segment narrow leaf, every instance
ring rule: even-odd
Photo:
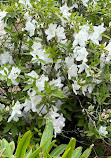
[[[79,147],[75,149],[73,153],[72,158],[80,158],[82,150],[82,147]]]
[[[80,158],[88,158],[91,153],[92,149],[92,148],[94,145],[93,143],[89,148],[84,151]]]
[[[68,150],[66,150],[62,156],[62,158],[69,158],[67,157],[69,152],[70,152],[71,148],[72,147],[68,148]]]
[[[50,137],[53,137],[53,125],[52,120],[48,119],[46,122],[46,126],[44,132],[43,132],[40,144],[41,147]],[[44,147],[43,149],[43,153],[47,150],[51,143],[51,138]]]
[[[42,150],[46,144],[47,144],[50,139],[52,139],[52,137],[50,137],[45,143],[34,151],[28,158],[34,158],[41,152],[41,148]]]
[[[66,150],[69,150],[67,149],[71,148],[69,153],[67,154],[67,158],[72,158],[73,153],[75,148],[76,143],[76,139],[75,138],[71,138],[71,139],[68,145],[67,146]]]
[[[56,148],[50,153],[50,156],[59,156],[63,153],[67,146],[66,144],[62,144],[60,145]]]
[[[15,155],[17,158],[24,158],[27,147],[30,141],[31,136],[31,132],[29,131],[27,131],[24,135],[19,142],[16,150]]]

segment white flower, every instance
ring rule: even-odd
[[[79,70],[78,73],[80,73],[84,71],[84,69],[87,75],[86,77],[87,77],[91,76],[90,72],[90,68],[89,67],[86,63],[82,62],[82,64],[78,65]]]
[[[104,67],[106,62],[107,62],[106,59],[106,54],[104,52],[101,54],[100,61],[100,68],[103,68]],[[109,57],[108,61],[110,59]]]
[[[25,75],[30,76],[37,79],[39,76],[33,69],[30,73],[29,73]]]
[[[4,52],[4,53],[0,55],[0,65],[3,65],[8,63],[12,65],[13,63],[14,65],[14,62],[11,55],[10,56],[9,52]]]
[[[48,81],[48,77],[46,77],[42,74],[40,78],[38,80],[37,78],[36,85],[38,88],[38,92],[40,92],[44,90],[45,82],[46,81]]]
[[[105,48],[108,52],[108,54],[106,58],[106,63],[109,63],[111,59],[111,42],[109,42],[109,43]]]
[[[35,78],[36,79],[40,76],[33,70],[29,73],[25,75],[28,76]],[[27,84],[32,84],[34,81],[35,80],[31,78],[30,77],[28,81],[30,82]]]
[[[63,86],[63,84],[61,82],[61,78],[59,77],[58,79],[54,79],[48,83],[50,84],[48,85],[53,85],[54,83],[54,87],[57,86],[60,90]]]
[[[92,104],[88,107],[88,110],[89,112],[93,110],[94,109],[94,105],[93,107]]]
[[[100,134],[104,136],[106,136],[108,133],[106,130],[107,127],[100,126],[102,127],[99,128],[99,132],[98,130],[99,134]]]
[[[77,92],[76,91],[80,89],[81,86],[76,82],[78,81],[74,81],[74,84],[72,84],[73,91],[77,96]]]
[[[26,99],[24,104],[23,105],[25,113],[26,112],[30,111],[31,109],[31,101],[27,99]]]
[[[70,9],[66,4],[64,5],[61,7],[60,8],[60,12],[64,15],[62,16],[66,18],[66,19],[72,14],[70,13],[69,12]]]
[[[42,49],[42,46],[40,42],[35,42],[35,40],[32,46],[32,47],[35,53],[36,50],[36,52]]]
[[[8,106],[6,106],[6,111],[9,111],[10,109],[10,107]]]
[[[42,53],[43,49],[42,50],[42,46],[40,42],[34,42],[32,46],[33,51],[29,53],[34,57],[32,59],[33,63],[38,62],[38,60],[37,55]]]
[[[53,106],[53,108],[50,108],[49,113],[46,114],[45,118],[51,118],[53,122],[54,132],[56,138],[57,133],[61,133],[62,129],[65,125],[65,117],[64,119],[63,114],[61,114],[57,113],[58,109],[57,107]]]
[[[22,117],[22,113],[21,110],[23,106],[22,107],[22,103],[21,105],[19,101],[18,100],[12,108],[12,112],[11,115],[8,120],[9,123],[12,119],[17,122],[19,119],[18,117]]]
[[[74,33],[74,37],[75,39],[73,43],[73,47],[75,47],[78,43],[81,47],[85,47],[86,45],[86,43],[88,39],[89,33],[88,35],[89,27],[90,26],[84,25],[80,27],[81,31],[80,29],[79,33]]]
[[[43,98],[39,95],[31,97],[30,98],[32,106],[32,110],[33,112],[37,112],[37,110],[36,105],[40,103],[42,99]]]
[[[81,61],[82,59],[83,62],[87,62],[87,58],[86,60],[88,53],[89,52],[87,52],[85,47],[80,48],[82,47],[76,47],[74,50],[74,57],[75,57],[77,61]]]
[[[4,76],[7,76],[9,72],[9,70],[5,67],[4,66],[3,70],[0,70],[0,74]],[[2,78],[2,77],[1,76],[1,78]]]
[[[24,4],[25,6],[29,5],[27,6],[32,7],[31,2],[30,4],[30,0],[19,0],[19,3]]]
[[[75,40],[74,40],[73,44],[74,48],[78,43],[81,47],[85,47],[86,45],[86,43],[85,43],[88,39],[88,33],[85,31],[79,31],[79,33],[75,33],[74,36]]]
[[[88,84],[90,85],[86,85],[82,86],[82,92],[84,96],[86,95],[85,92],[89,92],[87,93],[91,94],[95,86],[94,84]]]
[[[76,3],[74,3],[71,8],[78,8],[78,4]]]
[[[6,16],[7,12],[3,11],[1,11],[0,14],[0,20],[1,20]]]
[[[53,59],[48,57],[50,56],[49,55],[51,54],[44,52],[46,51],[42,49],[42,46],[40,42],[34,42],[32,48],[33,48],[33,52],[31,52],[29,53],[33,56],[32,60],[39,63],[41,62],[43,66],[45,61],[46,64],[50,63],[53,63]],[[37,57],[38,55],[38,59]]]
[[[37,95],[36,94],[36,91],[32,88],[30,88],[27,92],[30,97],[33,96]]]
[[[31,96],[30,99],[31,105],[31,109],[33,112],[37,112],[37,107],[36,109],[37,104],[39,104],[41,102],[42,98],[40,95],[35,95],[37,96]]]
[[[0,36],[2,36],[6,34],[5,29],[4,31],[4,27],[6,27],[6,23],[4,23],[2,19],[6,16],[7,12],[3,11],[1,12],[0,13]]]
[[[68,70],[68,77],[69,81],[72,77],[77,77],[78,76],[77,73],[78,69],[76,64],[73,64]]]
[[[41,102],[42,98],[40,95],[32,94],[34,95],[29,95],[29,99],[31,100],[26,99],[24,105],[23,103],[24,110],[25,112],[29,112],[31,110],[34,112],[38,112],[39,114],[40,109],[36,109],[38,108],[36,107],[38,103],[39,104]]]
[[[99,45],[99,41],[102,40],[102,37],[99,36],[107,29],[102,26],[104,26],[103,22],[102,24],[98,26],[94,26],[93,30],[94,28],[94,32],[90,33],[89,35],[89,39],[95,44]]]
[[[16,80],[19,75],[21,71],[18,67],[15,67],[13,66],[11,71],[8,77],[10,80],[11,78],[12,84],[17,85],[18,85],[18,82]]]
[[[65,59],[65,61],[67,68],[70,68],[74,63],[74,57],[70,56],[72,57],[67,56]]]
[[[45,61],[46,64],[51,63],[53,63],[53,59],[51,58],[49,58],[50,53],[49,55],[49,53],[45,53],[45,50],[41,50],[43,51],[37,53],[39,59],[43,59],[41,60]],[[45,63],[41,61],[42,65],[43,64]]]
[[[83,5],[86,7],[89,6],[87,4],[89,0],[82,0]]]
[[[56,30],[56,33],[58,42],[61,42],[61,40],[66,39],[65,33],[64,32],[64,28],[63,27],[59,27],[61,26],[59,25]]]
[[[26,30],[31,34],[29,34],[31,38],[34,34],[35,30],[35,25],[31,22],[29,21],[27,22],[26,23],[25,31]]]
[[[45,32],[47,36],[47,40],[51,40],[54,36],[55,38],[56,32],[56,30],[57,24],[55,24],[51,23],[51,25],[50,23],[48,29],[45,30]]]
[[[59,115],[61,114],[57,113],[58,109],[57,107],[53,106],[53,108],[50,108],[50,110],[45,117],[45,118],[48,117],[54,119],[58,117],[59,117]]]
[[[57,62],[56,62],[54,67],[56,71],[61,67],[61,64],[62,60],[60,59],[58,59]]]
[[[40,107],[37,107],[37,112],[39,115],[40,117],[41,115],[42,114],[47,114],[47,109],[45,105],[41,105]]]
[[[88,92],[91,94],[95,86],[94,84],[89,84],[88,87]]]
[[[27,11],[24,15],[24,19],[28,20],[26,21],[31,21],[31,17]]]
[[[61,133],[62,131],[62,129],[65,125],[65,117],[64,119],[63,114],[61,114],[57,119],[53,119],[53,123],[55,138],[57,134],[57,133]]]
[[[84,96],[86,95],[85,92],[87,92],[88,85],[84,85],[83,87],[82,85],[82,92]]]
[[[0,103],[0,111],[2,111],[2,110],[5,106],[5,105]]]
[[[58,110],[60,110],[61,109],[61,105],[64,103],[59,99],[55,102],[55,104]]]

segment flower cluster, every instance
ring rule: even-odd
[[[20,0],[10,7],[4,6],[0,13],[0,45],[1,49],[0,54],[0,82],[2,86],[7,92],[6,97],[8,101],[4,101],[2,97],[1,112],[5,107],[9,107],[7,119],[10,123],[14,121],[19,122],[24,118],[26,122],[31,121],[32,117],[38,122],[42,118],[46,119],[48,117],[52,119],[55,132],[55,136],[62,131],[62,129],[65,125],[66,118],[72,120],[73,110],[75,107],[82,110],[84,105],[88,115],[94,119],[95,123],[99,117],[100,128],[98,124],[99,132],[104,136],[109,133],[106,130],[106,123],[100,121],[110,117],[107,110],[102,113],[101,111],[95,112],[95,106],[103,109],[106,104],[110,107],[110,95],[111,79],[110,69],[111,53],[111,43],[109,34],[110,30],[110,19],[107,14],[105,15],[107,20],[102,20],[102,13],[104,16],[104,11],[99,15],[100,10],[105,9],[107,8],[108,2],[106,2],[106,8],[104,9],[102,2],[98,2],[98,0],[82,0],[79,2],[74,2],[72,6],[63,1],[61,6],[56,0],[54,1],[49,0],[47,1],[36,0],[32,1]],[[86,98],[91,104],[87,109],[86,105],[78,104],[78,98]],[[90,14],[93,10],[97,11],[97,15],[100,16],[100,22],[93,17],[91,18]],[[12,89],[16,86],[18,86],[20,90],[13,93],[8,89]],[[71,110],[71,117],[67,112]],[[81,6],[86,9],[79,8]],[[41,124],[44,123],[43,119]],[[109,127],[109,121],[107,125]],[[93,6],[93,9],[90,7]]]

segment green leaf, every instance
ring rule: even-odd
[[[13,153],[15,149],[15,144],[13,140],[11,143],[10,141],[10,145],[12,152]]]
[[[65,92],[59,91],[58,92],[52,93],[51,96],[57,97],[62,99],[63,98],[67,97],[63,94]]]
[[[31,88],[32,86],[33,85],[29,85],[27,86],[22,90],[25,91]]]
[[[78,122],[77,126],[83,126],[84,124],[84,119],[80,119]]]
[[[21,139],[18,144],[17,147],[15,154],[16,157],[20,158],[24,158],[27,147],[30,141],[31,136],[31,132],[29,131],[27,131]]]
[[[66,113],[64,113],[64,116],[70,121],[72,121],[70,114],[69,115],[66,111]]]
[[[16,135],[18,130],[17,131],[17,126],[13,125],[13,128],[11,128],[12,135],[15,136]]]
[[[3,119],[2,115],[1,114],[0,117],[0,123]]]
[[[94,145],[93,143],[91,146],[84,151],[80,158],[88,158],[91,153],[92,149],[92,148]]]
[[[12,83],[10,79],[7,78],[7,82],[10,87]]]
[[[110,40],[111,39],[110,36],[104,34],[101,36],[105,37]]]
[[[3,133],[6,133],[11,129],[12,125],[11,123],[8,123],[5,128],[4,127]]]
[[[69,158],[67,157],[71,149],[71,147],[67,149],[62,156],[62,158]]]
[[[72,158],[73,153],[75,148],[76,143],[76,139],[75,138],[71,138],[71,139],[68,145],[67,146],[66,151],[65,149],[65,153],[69,148],[71,148],[69,153],[67,154],[67,158]]]
[[[93,136],[95,134],[93,133],[88,133],[87,136]]]
[[[46,154],[47,158],[52,158],[47,152],[46,150]]]
[[[53,137],[53,125],[52,120],[48,119],[46,122],[46,126],[44,132],[43,132],[40,144],[41,147],[50,137]],[[43,149],[43,153],[47,150],[51,143],[51,140],[49,140],[46,145],[45,145]]]
[[[46,153],[49,153],[56,141],[55,139],[54,142],[53,140],[46,151],[48,152]]]
[[[9,26],[11,26],[13,21],[13,18],[9,17],[7,20],[8,27]]]
[[[43,145],[38,148],[37,147],[37,151],[36,149],[28,158],[34,158],[42,151],[40,150],[44,148],[44,147],[48,142],[49,141],[53,138],[51,136]]]
[[[5,153],[4,151],[4,156],[11,157],[13,154],[12,149],[9,143],[4,139],[3,139],[1,140],[0,141],[0,150],[4,150],[6,147]]]
[[[30,157],[32,153],[32,149],[31,149],[27,151],[24,158],[29,158],[29,155]]]
[[[75,149],[73,153],[72,158],[79,158],[81,154],[82,150],[82,147],[79,147]]]
[[[62,144],[60,145],[56,148],[50,153],[50,156],[58,156],[62,154],[66,148],[68,146],[66,144]]]

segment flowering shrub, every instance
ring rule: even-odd
[[[111,2],[107,0],[88,0],[86,1],[82,0],[63,1],[59,2],[56,0],[27,0],[12,1],[10,0],[8,5],[4,3],[1,8],[0,15],[0,76],[1,90],[0,88],[1,95],[0,112],[1,114],[0,119],[1,133],[2,135],[11,130],[11,137],[13,137],[19,132],[24,132],[27,128],[33,131],[38,127],[41,129],[47,117],[52,119],[54,128],[55,136],[56,138],[57,133],[61,133],[66,121],[74,121],[74,112],[76,117],[81,116],[77,125],[85,127],[83,132],[87,133],[87,136],[91,136],[95,139],[106,138],[110,138],[111,125],[110,124],[110,96],[111,76],[110,72],[111,50],[110,31],[111,33],[111,10],[109,6]],[[75,112],[79,110],[79,116],[77,112]]]

